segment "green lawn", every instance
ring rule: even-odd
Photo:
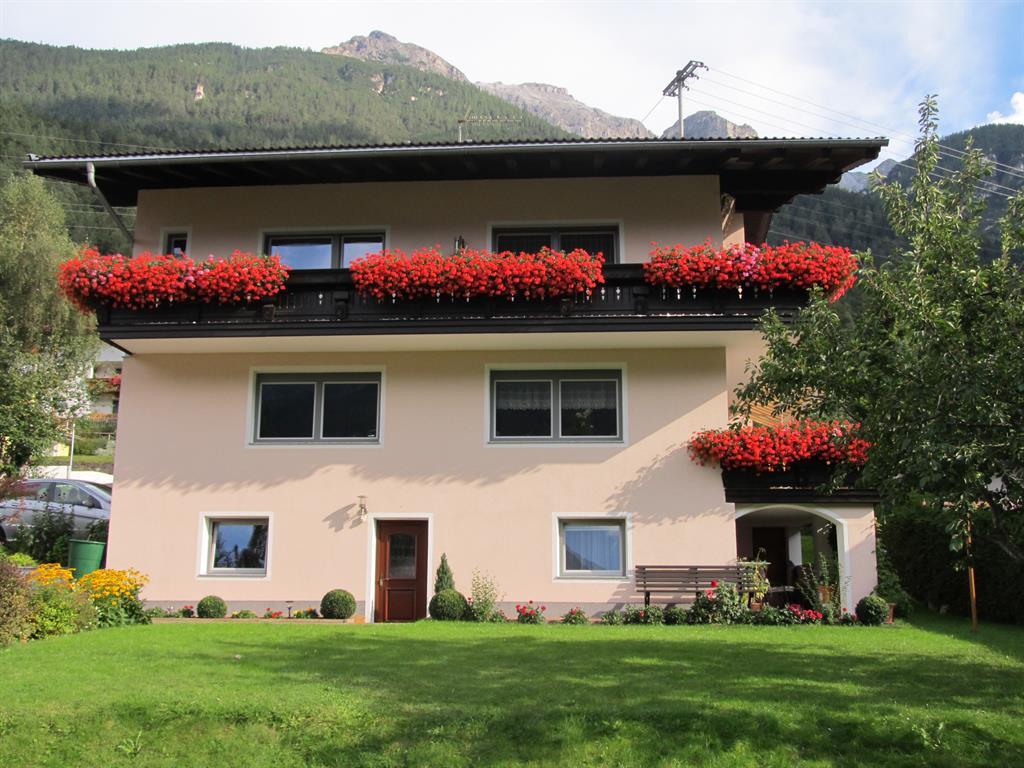
[[[175,624],[108,630],[32,643],[0,652],[0,766],[394,766],[531,765],[598,766],[1021,766],[1024,758],[1024,629],[989,626],[973,638],[960,621],[925,617],[910,625],[877,629],[809,627],[601,627],[457,625],[360,626],[228,623]]]

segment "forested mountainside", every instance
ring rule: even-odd
[[[507,120],[466,126],[469,139],[558,137],[568,134],[539,118],[469,84],[410,67],[287,48],[251,49],[217,43],[122,51],[103,51],[0,40],[1,173],[9,173],[27,153],[129,152],[141,148],[212,148],[455,140],[458,120],[468,114]],[[68,185],[59,185],[74,240],[95,242],[104,248],[125,247],[109,219],[95,211],[95,201],[87,192]]]
[[[769,236],[770,242],[779,242],[784,239],[813,239],[820,242],[847,245],[857,250],[871,249],[876,258],[885,259],[901,241],[894,234],[888,224],[878,196],[869,190],[854,192],[833,185],[823,195],[800,196],[774,216]],[[999,253],[998,220],[1005,212],[1008,196],[1024,188],[1024,125],[1006,124],[998,125],[992,124],[949,135],[940,140],[943,147],[939,173],[943,176],[960,165],[958,151],[965,150],[970,140],[993,164],[993,172],[979,189],[986,197],[984,253],[992,258]],[[910,158],[888,168],[887,179],[907,184],[913,173],[913,162]],[[1024,258],[1024,254],[1014,254],[1019,258]]]

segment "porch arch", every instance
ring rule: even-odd
[[[747,517],[760,514],[769,522],[774,518],[808,516],[821,519],[834,525],[836,533],[836,553],[840,574],[840,601],[842,606],[853,613],[857,599],[852,588],[854,575],[851,554],[849,523],[848,519],[829,508],[815,504],[795,503],[737,503],[735,507],[734,522]]]

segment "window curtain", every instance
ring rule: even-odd
[[[620,528],[588,526],[571,526],[567,525],[564,530],[565,546],[565,569],[571,571],[614,571],[621,572],[622,568],[621,558],[622,554],[622,532]]]
[[[563,409],[580,410],[588,409],[595,410],[615,410],[617,406],[615,381],[567,381],[561,385],[561,405]]]
[[[510,410],[541,411],[551,409],[551,385],[547,382],[531,382],[499,381],[496,385],[496,406],[498,410]]]

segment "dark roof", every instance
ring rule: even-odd
[[[736,198],[738,211],[772,211],[799,194],[820,192],[845,172],[877,157],[887,140],[883,138],[847,139],[822,138],[695,139],[576,139],[471,142],[158,151],[49,157],[29,156],[23,166],[45,177],[86,184],[86,163],[94,164],[97,183],[113,205],[135,205],[139,190],[176,188],[360,182],[632,176],[720,175],[721,189]]]

